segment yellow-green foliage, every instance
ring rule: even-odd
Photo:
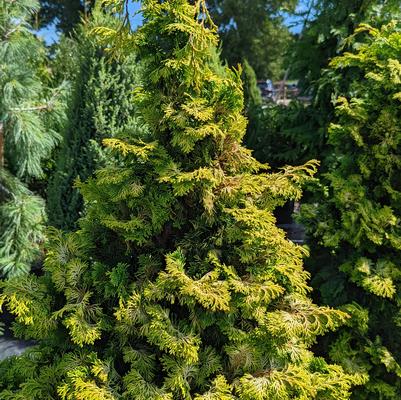
[[[354,51],[345,53],[333,59],[330,72],[336,79],[346,75],[352,79],[349,90],[339,95],[335,102],[335,117],[329,127],[329,141],[331,145],[331,156],[323,162],[328,173],[321,178],[325,193],[315,204],[303,207],[303,218],[311,237],[312,257],[318,260],[319,265],[311,261],[316,283],[320,290],[324,302],[332,306],[355,302],[348,310],[353,317],[332,346],[330,353],[333,360],[343,365],[347,371],[369,379],[368,383],[355,393],[355,399],[399,399],[401,395],[400,365],[401,361],[400,297],[401,291],[401,202],[401,143],[400,114],[401,70],[400,58],[401,50],[401,29],[398,22],[393,22],[378,29],[362,24],[355,32],[355,37],[363,41],[356,44]]]
[[[24,320],[34,309],[44,307],[42,312],[53,325],[44,333],[41,320],[32,319],[26,329],[43,331],[41,350],[52,349],[54,362],[61,357],[69,368],[54,376],[52,397],[66,399],[133,399],[137,400],[242,399],[349,400],[351,386],[359,381],[343,372],[342,367],[328,364],[309,350],[318,335],[337,328],[348,320],[348,313],[327,307],[317,307],[309,298],[308,275],[301,266],[305,250],[287,239],[284,231],[277,227],[273,212],[276,207],[301,196],[301,184],[311,180],[316,168],[316,162],[271,173],[268,166],[258,163],[241,144],[246,129],[240,73],[222,66],[218,57],[216,28],[210,20],[204,1],[170,0],[166,1],[146,0],[142,3],[146,24],[132,37],[123,32],[97,31],[115,39],[123,49],[134,47],[144,64],[144,84],[136,99],[150,133],[147,139],[132,131],[123,138],[104,141],[121,160],[97,172],[96,176],[80,186],[87,208],[87,215],[80,221],[81,229],[66,236],[55,232],[49,239],[44,276],[29,278],[39,286],[47,288],[45,300],[28,297],[6,284],[3,301],[18,318],[17,331],[24,333]],[[5,388],[16,396],[27,392],[25,387],[6,381]],[[40,369],[33,379],[40,379]]]

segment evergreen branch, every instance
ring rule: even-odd
[[[52,111],[55,106],[56,102],[62,94],[65,85],[63,84],[56,89],[52,95],[52,97],[44,104],[39,105],[35,106],[25,107],[12,107],[11,106],[10,111],[15,112],[24,112],[45,111]]]

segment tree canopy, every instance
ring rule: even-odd
[[[297,2],[293,0],[286,1],[266,0],[209,0],[208,4],[213,19],[219,29],[219,35],[222,41],[222,56],[229,64],[234,66],[246,59],[255,71],[258,79],[280,79],[284,73],[284,55],[292,37],[288,29],[285,25],[283,17],[280,11],[293,9]]]
[[[35,18],[37,27],[42,27],[54,24],[58,30],[64,33],[71,33],[75,27],[79,24],[81,17],[90,12],[95,3],[95,0],[40,0],[40,8]]]

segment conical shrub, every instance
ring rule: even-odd
[[[241,144],[247,123],[242,114],[243,104],[241,73],[222,66],[218,59],[216,29],[210,20],[204,1],[169,0],[162,2],[147,0],[143,5],[145,24],[134,37],[104,29],[97,29],[108,37],[119,37],[121,46],[135,47],[144,65],[144,83],[137,93],[138,106],[149,129],[148,137],[129,135],[104,140],[121,161],[96,172],[96,177],[79,186],[87,206],[87,215],[80,221],[81,229],[66,236],[55,232],[47,247],[45,274],[38,278],[29,275],[24,281],[11,281],[3,286],[2,301],[16,316],[15,333],[40,340],[40,345],[22,358],[3,363],[2,397],[42,399],[50,396],[63,399],[240,399],[244,400],[327,399],[348,399],[352,379],[340,366],[328,364],[308,350],[318,336],[347,321],[347,314],[327,307],[317,307],[309,298],[308,275],[302,268],[303,249],[286,239],[284,232],[275,225],[273,210],[290,198],[300,198],[300,184],[310,180],[316,169],[313,162],[297,168],[288,167],[278,173],[268,173],[268,166],[258,163]]]

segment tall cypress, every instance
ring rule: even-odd
[[[32,34],[29,21],[37,10],[38,4],[33,0],[22,0],[14,1],[0,0],[0,7],[0,276],[14,276],[27,272],[39,253],[39,245],[44,239],[45,208],[43,200],[29,190],[36,180],[43,178],[42,162],[49,157],[61,137],[53,129],[60,124],[62,117],[61,88],[52,90],[46,86],[47,79],[45,71],[45,52],[43,44]]]
[[[135,112],[134,97],[134,89],[138,83],[139,67],[135,55],[121,56],[116,60],[110,57],[105,47],[93,33],[94,27],[101,25],[110,29],[117,28],[120,22],[117,18],[106,14],[97,7],[93,10],[91,18],[79,26],[73,38],[63,38],[58,50],[54,66],[61,79],[68,79],[73,83],[68,106],[68,122],[63,133],[63,142],[57,153],[55,168],[47,189],[47,202],[50,224],[58,228],[69,230],[74,229],[83,208],[83,198],[74,185],[77,180],[85,180],[92,175],[95,169],[107,162],[107,157],[101,143],[103,138],[135,130],[144,132],[143,124]]]
[[[297,168],[288,167],[278,173],[268,173],[268,166],[258,163],[241,144],[246,128],[240,72],[222,66],[218,59],[216,29],[209,17],[204,1],[170,0],[165,1],[145,0],[142,7],[146,23],[133,38],[123,34],[119,43],[128,49],[134,46],[144,64],[144,82],[136,97],[140,111],[149,129],[147,137],[131,131],[103,141],[116,154],[117,160],[104,168],[80,187],[87,206],[87,214],[80,222],[81,229],[65,236],[55,231],[47,246],[45,274],[39,277],[32,276],[2,284],[2,301],[16,317],[15,333],[40,340],[40,345],[31,353],[0,365],[2,396],[6,398],[117,399],[239,399],[243,400],[348,399],[350,386],[355,381],[338,366],[328,364],[309,350],[318,335],[337,327],[348,319],[345,313],[326,307],[317,307],[308,297],[307,273],[302,268],[303,249],[286,239],[285,233],[276,227],[273,210],[289,198],[300,198],[300,184],[310,180],[316,168],[313,162]],[[97,29],[108,37],[120,35],[108,29]]]

